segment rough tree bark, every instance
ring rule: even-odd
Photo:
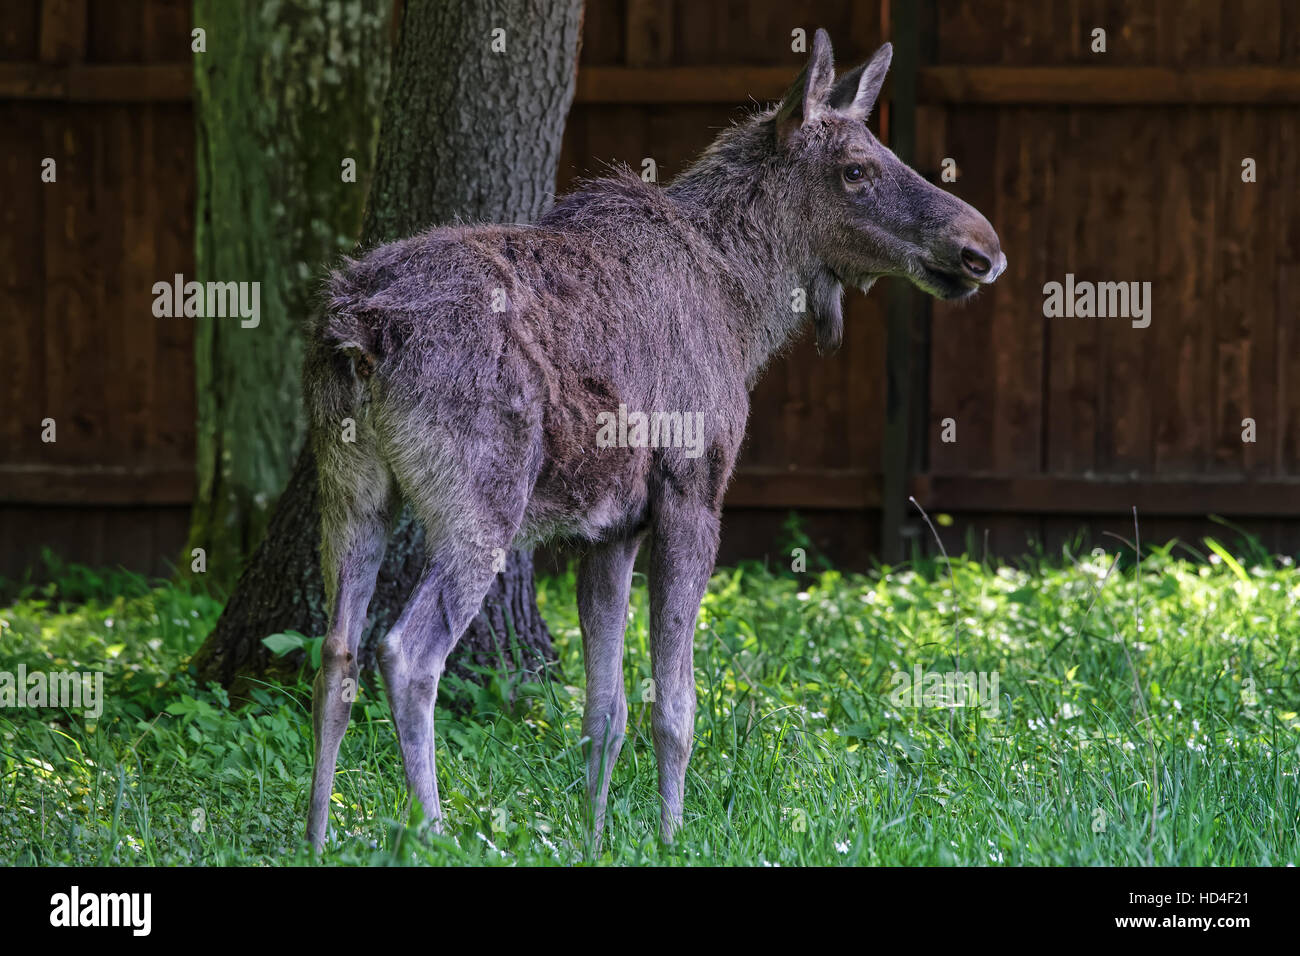
[[[204,29],[206,50],[194,53],[197,160],[196,279],[203,281],[259,283],[258,325],[244,328],[240,316],[196,319],[197,491],[191,519],[189,549],[203,548],[208,579],[226,588],[234,583],[244,558],[263,535],[272,506],[290,474],[305,431],[298,385],[302,354],[299,326],[314,297],[312,277],[319,265],[352,247],[361,226],[388,65],[390,0],[195,0],[195,26]],[[345,182],[341,165],[349,156],[358,162],[357,182]]]
[[[377,244],[434,224],[453,220],[510,222],[536,219],[551,202],[563,128],[573,94],[582,16],[582,0],[477,0],[473,3],[437,3],[430,0],[407,0],[385,104],[373,184],[365,218],[363,245]],[[238,677],[272,671],[273,660],[261,642],[264,636],[289,629],[312,635],[324,633],[327,620],[318,562],[319,527],[314,460],[304,450],[272,516],[265,539],[253,555],[218,624],[193,661],[200,678],[230,684]],[[536,605],[530,552],[513,552],[448,667],[464,675],[470,664],[512,669],[517,662],[530,672],[553,657],[550,635]],[[405,511],[388,545],[361,650],[362,668],[373,668],[375,639],[391,626],[414,585],[424,559],[422,533]]]

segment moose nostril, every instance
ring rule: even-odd
[[[971,247],[965,247],[961,253],[961,260],[964,267],[973,275],[977,277],[984,277],[990,270],[993,263],[984,255]]]

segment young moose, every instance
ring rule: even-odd
[[[766,363],[796,335],[810,310],[820,347],[832,350],[842,338],[842,286],[867,290],[880,275],[904,276],[933,296],[959,300],[995,279],[1007,266],[997,236],[981,213],[919,177],[872,137],[865,124],[891,61],[890,46],[836,81],[828,36],[818,30],[807,66],[779,106],[723,133],[693,166],[665,189],[626,173],[597,180],[559,201],[536,226],[449,226],[376,248],[331,276],[329,308],[311,338],[304,384],[320,487],[323,571],[332,614],[314,690],[315,763],[307,837],[318,848],[325,840],[333,775],[358,673],[357,650],[389,528],[400,500],[408,501],[426,531],[427,563],[403,613],[378,650],[411,793],[435,822],[440,818],[432,713],[443,664],[479,608],[506,549],[562,536],[586,542],[577,585],[586,674],[587,786],[596,841],[602,830],[610,775],[624,738],[627,713],[622,658],[631,574],[640,543],[648,536],[654,739],[665,842],[680,828],[696,701],[692,654],[696,615],[715,561],[723,496],[745,431],[749,392]],[[624,406],[661,424],[649,438],[634,426],[627,441],[598,440],[599,423]],[[678,423],[703,421],[703,433],[684,443]],[[355,441],[342,441],[346,419],[355,424]]]

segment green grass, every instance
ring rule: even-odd
[[[630,703],[629,738],[614,776],[602,864],[1168,864],[1279,865],[1300,862],[1299,578],[1289,559],[1273,559],[1251,546],[1189,562],[1173,547],[1145,549],[1139,580],[1131,561],[1107,573],[1112,555],[1042,559],[996,568],[968,558],[916,563],[866,576],[783,572],[752,566],[716,572],[702,609],[695,652],[699,705],[682,840],[669,849],[657,843],[658,812],[648,708],[639,698],[649,667],[644,579],[637,575],[625,663]],[[0,670],[103,670],[107,703],[98,722],[58,710],[0,708],[0,864],[286,864],[311,860],[301,841],[310,760],[309,675],[291,684],[257,687],[245,701],[194,684],[186,663],[220,613],[220,602],[188,587],[64,567],[54,585],[9,590],[0,613]],[[457,687],[469,704],[439,713],[439,770],[448,833],[440,837],[404,822],[405,786],[386,701],[373,684],[362,688],[341,753],[327,863],[567,864],[582,863],[581,650],[571,575],[539,581],[539,598],[560,652],[557,679],[545,685]],[[1000,712],[896,705],[890,698],[897,671],[951,671],[959,648],[961,670],[998,673]]]

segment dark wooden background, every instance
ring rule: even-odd
[[[747,107],[777,96],[806,59],[789,48],[792,28],[828,28],[841,66],[859,62],[887,37],[897,46],[890,101],[873,123],[936,182],[943,157],[955,158],[961,177],[948,187],[981,209],[998,229],[1011,265],[994,289],[961,307],[911,297],[903,326],[887,324],[892,292],[884,282],[868,297],[850,295],[843,351],[822,360],[806,339],[770,371],[756,393],[744,461],[729,496],[723,559],[772,553],[788,511],[799,510],[817,545],[838,561],[860,566],[882,551],[882,528],[893,521],[885,552],[919,533],[903,489],[954,520],[942,529],[950,544],[1017,554],[1035,540],[1053,548],[1082,529],[1130,534],[1136,505],[1146,542],[1216,530],[1207,515],[1228,517],[1280,552],[1300,548],[1300,335],[1296,286],[1300,248],[1300,4],[1287,0],[945,0],[858,2],[588,0],[577,100],[570,117],[558,189],[612,161],[655,160],[664,181]],[[163,572],[182,546],[193,487],[194,422],[192,329],[187,320],[153,318],[151,284],[193,270],[194,150],[190,99],[189,4],[175,0],[9,0],[0,21],[0,158],[7,185],[0,236],[0,574],[15,575],[46,545],[70,559]],[[1096,281],[1151,281],[1152,326],[1137,331],[1124,319],[1044,319],[1042,285],[1070,273]],[[885,363],[891,333],[899,387],[888,401]],[[58,184],[39,183],[40,159],[58,158]],[[1092,28],[1106,28],[1108,53],[1090,52]],[[58,443],[40,442],[43,418],[58,420]],[[1242,158],[1257,160],[1258,183],[1241,183]],[[1241,442],[1242,418],[1258,422],[1258,443]],[[940,441],[940,421],[956,419],[957,442]]]

